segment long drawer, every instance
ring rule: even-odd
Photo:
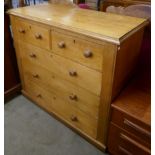
[[[50,39],[51,41],[50,36],[51,38],[50,33],[50,27],[46,27],[41,25],[32,23],[29,21],[24,20],[22,19],[16,18],[16,32],[17,34],[19,39],[25,41],[29,43],[37,46],[42,48],[49,49],[50,49]]]
[[[59,76],[58,76],[54,73],[50,72],[49,70],[42,66],[37,64],[34,61],[33,63],[27,59],[23,59],[22,63],[24,70],[24,76],[28,79],[35,82],[36,83],[38,83],[41,87],[46,88],[50,91],[54,92],[56,95],[62,98],[71,105],[72,105],[77,108],[78,108],[87,114],[94,118],[98,118],[98,114],[100,99],[98,96],[94,95],[86,90],[76,86],[69,82],[63,79]]]
[[[103,61],[103,55],[104,49],[105,51],[107,47],[96,43],[84,40],[85,39],[77,38],[77,37],[66,34],[61,33],[54,30],[52,33],[52,48],[53,52],[62,56],[73,60],[84,65],[97,70],[102,71]]]
[[[37,64],[40,64],[57,75],[61,76],[64,79],[74,84],[78,87],[84,88],[85,89],[95,94],[96,95],[100,96],[101,90],[101,86],[102,74],[99,72],[88,68],[72,61],[64,58],[55,54],[36,47],[32,45],[21,42],[20,43],[21,46],[20,46],[22,53],[21,52],[22,58],[22,60],[28,59],[29,61],[34,62]]]
[[[121,128],[135,135],[144,141],[146,141],[149,145],[151,142],[151,134],[150,127],[147,125],[146,125],[143,123],[132,117],[127,114],[115,109],[116,108],[112,108],[112,112],[111,121],[117,125]]]
[[[112,123],[110,125],[109,134],[108,143],[108,147],[111,153],[117,155],[149,155],[151,154],[150,148],[143,142],[137,137],[129,133],[124,130],[121,129]]]
[[[40,105],[47,110],[47,111],[56,113],[57,114],[63,118],[65,120],[69,122],[74,126],[77,128],[78,128],[83,131],[89,135],[94,138],[96,138],[97,128],[97,120],[91,118],[84,113],[79,110],[73,106],[69,104],[62,99],[57,96],[56,94],[52,93],[47,90],[43,89],[38,83],[35,83],[24,77],[25,86],[25,91]]]

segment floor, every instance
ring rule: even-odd
[[[20,95],[5,104],[5,123],[4,127],[5,131],[5,155],[107,155],[96,148],[64,125],[52,117],[47,113],[34,104],[22,95]]]

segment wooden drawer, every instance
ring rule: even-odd
[[[84,65],[97,70],[100,71],[102,71],[103,62],[102,64],[103,58],[103,54],[104,50],[106,50],[104,46],[96,43],[87,41],[83,39],[82,39],[72,36],[55,31],[53,31],[52,34],[52,46],[53,52],[62,56],[73,60]]]
[[[149,126],[128,115],[120,111],[113,108],[112,107],[112,112],[111,121],[116,124],[121,128],[124,129],[129,132],[135,135],[144,141],[146,141],[149,145],[151,142],[151,133],[150,129],[151,130]]]
[[[86,90],[76,86],[69,82],[63,79],[50,71],[44,67],[35,63],[33,63],[27,59],[26,59],[22,61],[22,63],[24,70],[23,72],[26,79],[33,81],[38,84],[43,88],[47,89],[50,91],[54,92],[57,96],[62,98],[67,102],[77,108],[94,118],[98,118],[98,114],[100,99],[98,96],[94,95]]]
[[[22,40],[28,42],[28,43],[33,44],[39,47],[47,49],[50,49],[50,28],[48,27],[42,26],[44,25],[38,25],[36,22],[35,24],[25,20],[21,19],[16,19],[16,29],[19,40]]]
[[[27,59],[32,62],[39,64],[40,64],[49,70],[57,75],[61,76],[64,79],[76,85],[76,87],[80,87],[85,89],[99,96],[100,96],[101,88],[101,86],[102,74],[99,72],[88,68],[72,61],[64,58],[62,57],[49,52],[36,47],[29,44],[27,44],[20,42],[21,48],[22,53],[21,54],[23,58],[21,59]]]
[[[97,120],[95,119],[90,119],[89,116],[88,116],[76,108],[66,102],[53,93],[49,92],[49,91],[42,88],[38,84],[33,82],[26,78],[25,79],[25,86],[26,84],[25,90],[32,98],[33,99],[40,105],[48,111],[50,112],[54,112],[54,114],[58,114],[58,116],[63,117],[64,120],[69,122],[74,126],[77,128],[78,128],[83,131],[89,135],[94,138],[96,138],[97,126]]]
[[[124,130],[122,130],[114,125],[112,122],[110,125],[108,141],[108,148],[110,152],[111,153],[117,155],[138,155],[136,154],[143,155],[150,155],[151,153],[150,149],[146,146],[148,145],[144,143],[138,139],[138,137],[132,135]]]

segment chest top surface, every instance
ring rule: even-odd
[[[134,30],[147,24],[147,23],[146,19],[132,17],[113,14],[109,13],[97,12],[97,11],[81,9],[76,7],[66,5],[54,4],[40,4],[42,5],[29,6],[10,10],[8,13],[13,15],[32,20],[40,22],[48,25],[55,26],[75,32],[87,35],[88,36],[99,39],[104,40],[118,44],[120,43],[121,39],[133,32]]]

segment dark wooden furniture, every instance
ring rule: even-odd
[[[4,92],[5,100],[18,92],[19,92],[21,86],[20,84],[20,80],[19,78],[17,66],[15,52],[13,45],[13,42],[11,37],[10,28],[9,29],[10,23],[9,17],[5,12],[4,17],[4,33],[5,31],[4,39],[5,43],[4,44]],[[5,4],[5,10],[7,10],[7,4]]]
[[[120,95],[113,103],[111,107],[112,107],[110,125],[109,129],[108,144],[108,148],[110,153],[114,155],[150,155],[151,144],[151,106],[150,102],[151,104],[150,80],[151,82],[150,74],[149,70],[146,70],[141,73],[138,74],[125,89]]]
[[[119,6],[126,7],[130,5],[144,4],[151,5],[151,0],[101,0],[100,5],[100,11],[106,11],[106,8],[109,6],[113,6],[111,5],[115,6]]]

